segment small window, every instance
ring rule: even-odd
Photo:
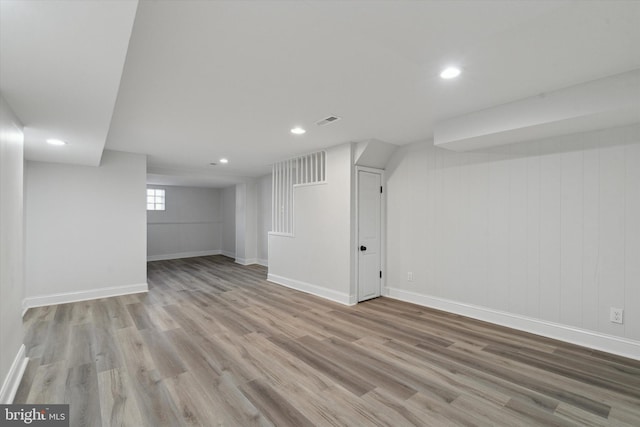
[[[165,189],[147,189],[147,211],[165,211]]]

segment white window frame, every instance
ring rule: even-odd
[[[147,188],[147,211],[166,211],[166,193],[165,189],[155,188]]]

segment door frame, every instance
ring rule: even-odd
[[[360,166],[356,166],[355,175],[355,238],[355,242],[353,250],[355,262],[355,281],[356,285],[355,289],[356,293],[355,298],[356,304],[360,302],[359,297],[360,282],[359,273],[359,248],[360,244],[359,227],[359,216],[360,210],[359,201],[360,183],[359,172],[363,171],[380,175],[380,181],[383,188],[380,201],[380,268],[382,272],[382,276],[380,280],[380,296],[383,296],[383,290],[386,286],[386,190],[385,171],[382,169]]]

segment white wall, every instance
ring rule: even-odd
[[[257,227],[258,217],[257,213],[258,203],[257,183],[254,179],[245,183],[237,184],[235,198],[236,205],[235,216],[236,233],[235,237],[236,241],[236,251],[235,256],[236,262],[245,265],[257,263]]]
[[[23,334],[21,310],[21,303],[24,296],[24,270],[23,203],[23,128],[2,96],[0,94],[0,388],[0,403],[8,403],[12,400],[24,368],[21,364],[25,361],[22,350]]]
[[[222,208],[222,228],[222,253],[227,256],[235,258],[236,254],[236,225],[235,221],[236,215],[236,189],[234,185],[221,190]]]
[[[119,287],[122,292],[146,289],[146,157],[141,155],[105,150],[100,167],[79,166],[27,161],[25,178],[26,216],[26,288],[27,304],[31,305],[57,302],[105,294],[104,288]]]
[[[482,317],[531,328],[547,327],[559,334],[590,330],[596,334],[575,334],[565,338],[640,358],[640,348],[624,340],[640,340],[640,126],[636,125],[466,153],[458,153],[438,148],[427,142],[404,147],[395,154],[387,168],[387,285],[392,296]],[[609,307],[625,308],[625,323],[620,325],[609,322]],[[407,272],[414,272],[414,282],[407,281]],[[553,325],[526,321],[522,318],[549,322]],[[607,340],[610,335],[623,340]]]
[[[219,254],[222,247],[223,222],[221,189],[172,186],[165,186],[149,185],[148,188],[165,188],[166,211],[147,211],[147,260],[153,260]]]
[[[258,192],[257,239],[258,263],[266,266],[268,263],[268,234],[272,227],[272,176],[270,174],[258,179]]]
[[[269,279],[275,282],[302,290],[344,303],[355,303],[355,295],[352,270],[352,215],[353,151],[351,143],[327,149],[327,184],[294,187],[294,237],[281,236],[273,234],[269,234]]]

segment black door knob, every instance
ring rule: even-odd
[[[365,251],[367,250],[366,246],[362,246],[364,245],[360,246],[360,251]]]

